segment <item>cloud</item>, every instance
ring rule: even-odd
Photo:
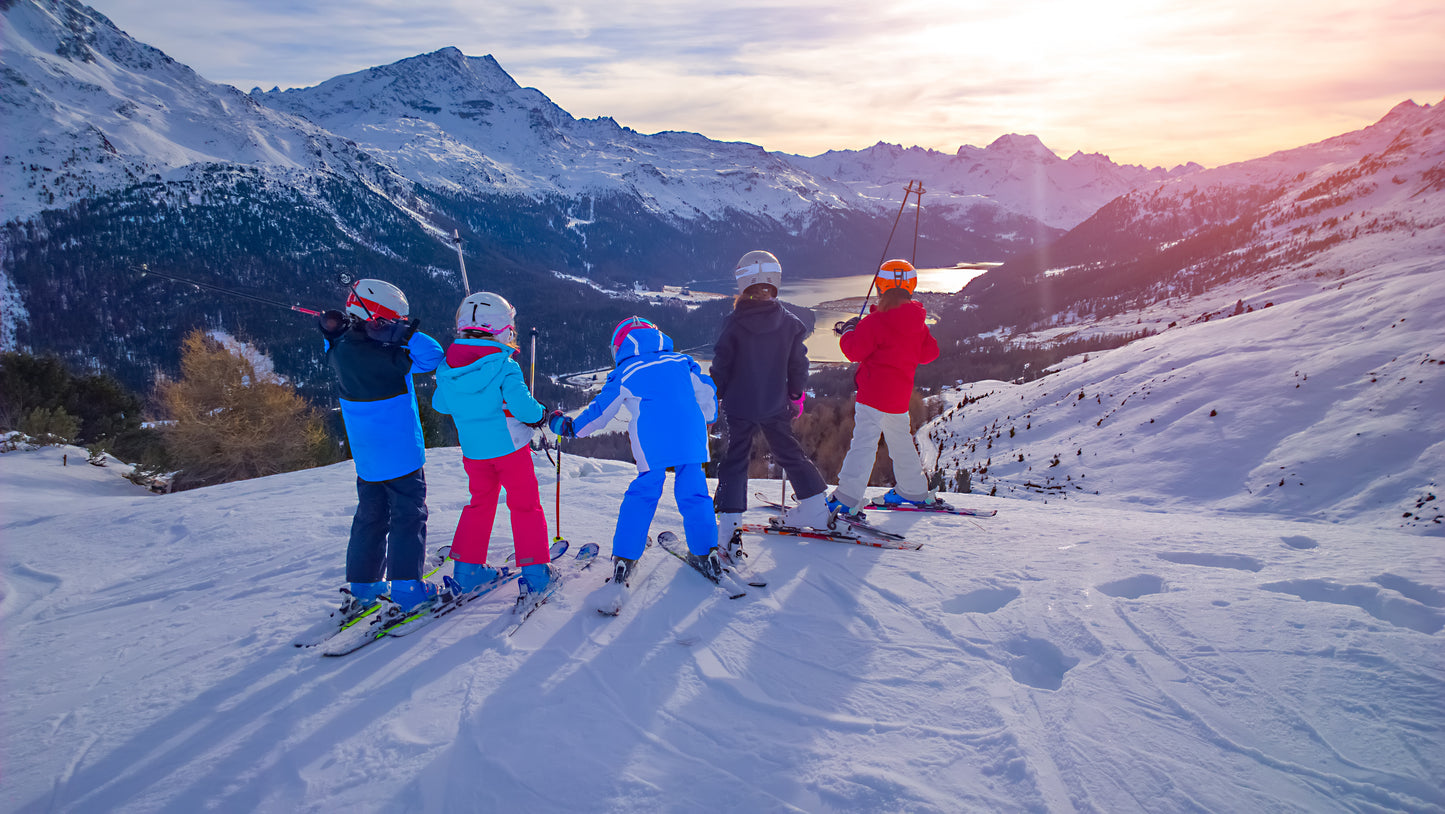
[[[186,13],[155,14],[153,0],[110,0],[100,9],[130,33],[185,62],[210,79],[248,87],[300,86],[452,45],[471,55],[490,54],[523,85],[536,87],[575,116],[608,116],[643,132],[676,129],[798,153],[865,147],[880,140],[952,151],[962,144],[985,144],[1005,132],[1035,133],[1058,152],[1103,152],[1120,161],[1165,165],[1191,160],[1212,164],[1249,158],[1366,125],[1407,96],[1430,102],[1445,94],[1438,33],[1445,29],[1445,7],[1435,0],[1403,0],[1390,4],[1321,0],[1120,0],[1086,3],[963,0],[825,1],[614,0],[605,4],[574,2],[499,2],[356,0],[192,0]]]

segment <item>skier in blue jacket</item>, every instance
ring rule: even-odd
[[[329,310],[319,317],[326,348],[325,361],[338,378],[342,416],[357,475],[358,504],[351,529],[346,564],[349,597],[343,610],[373,605],[384,594],[407,611],[436,596],[436,587],[422,580],[427,520],[424,443],[412,375],[433,371],[443,358],[442,348],[433,338],[417,331],[418,320],[408,319],[409,305],[401,290],[381,280],[362,279],[353,284],[343,311]]]
[[[707,427],[718,418],[714,383],[690,356],[673,351],[673,341],[654,324],[640,316],[622,321],[613,332],[611,343],[615,364],[598,396],[574,419],[554,412],[549,425],[557,435],[585,437],[604,428],[624,405],[630,413],[629,436],[639,473],[623,497],[613,541],[614,583],[623,584],[646,546],[647,536],[664,487],[667,467],[675,468],[674,494],[679,509],[690,554],[714,566],[714,573],[720,572],[715,549],[717,527],[702,465],[709,460]]]

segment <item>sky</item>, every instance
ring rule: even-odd
[[[1034,134],[1058,154],[1101,153],[1120,163],[1170,167],[1190,160],[1211,167],[1296,147],[1366,126],[1406,99],[1430,105],[1445,99],[1445,4],[1435,0],[1354,3],[1337,0],[1117,0],[1113,2],[937,0],[790,0],[616,0],[606,3],[451,0],[189,0],[183,12],[157,0],[101,0],[93,5],[132,36],[168,53],[205,77],[247,90],[312,86],[335,76],[453,46],[472,56],[491,55],[522,85],[536,88],[578,118],[606,116],[644,133],[678,129],[803,156],[885,142],[954,152],[960,145],[984,146],[1006,133]]]

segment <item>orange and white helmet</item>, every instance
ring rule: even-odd
[[[902,288],[911,294],[915,291],[917,284],[917,274],[915,268],[910,262],[900,259],[891,259],[882,264],[876,276],[876,287],[880,293],[893,288]]]
[[[357,281],[352,285],[344,307],[345,312],[364,320],[376,318],[401,319],[409,315],[409,304],[402,291],[390,283],[373,279],[363,279]]]

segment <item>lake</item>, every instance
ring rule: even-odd
[[[819,308],[820,304],[849,299],[859,300],[867,293],[873,274],[863,274],[844,277],[821,279],[789,279],[784,275],[784,284],[779,296],[783,301],[811,308],[816,316],[815,330],[806,343],[810,362],[847,362],[838,345],[838,338],[831,329],[835,323],[858,315],[857,306],[850,310]],[[954,293],[960,290],[972,279],[986,272],[988,269],[937,268],[933,269],[918,269],[918,292]],[[731,291],[712,291],[722,285],[698,283],[692,286],[697,290],[729,294],[736,293]]]

